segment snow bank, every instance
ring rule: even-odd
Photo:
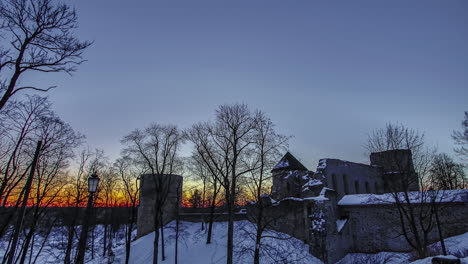
[[[390,252],[382,252],[374,254],[354,253],[347,254],[344,258],[336,263],[337,264],[363,263],[382,264],[405,264],[409,263],[410,254],[406,253]]]
[[[410,262],[411,257],[413,256],[409,253],[389,252],[379,252],[381,253],[373,254],[355,253],[347,254],[344,258],[340,260],[337,264],[357,263],[394,264],[405,264],[409,263],[414,264],[432,264],[432,257],[430,257]],[[462,264],[468,264],[468,232],[460,235],[447,238],[444,240],[446,245],[448,256],[443,256],[439,255],[438,257],[455,258],[460,258]],[[436,249],[440,250],[440,243],[438,242],[429,246],[433,251],[437,252]]]
[[[201,223],[180,222],[180,227],[182,231],[179,240],[179,255],[178,259],[179,263],[201,264],[218,263],[226,263],[227,222],[220,222],[214,223],[213,235],[211,244],[206,244],[206,230],[201,230]],[[282,239],[266,238],[262,239],[261,264],[286,263],[293,263],[300,264],[304,263],[318,264],[322,262],[308,253],[308,246],[298,239],[290,238],[285,234],[269,230],[264,234],[266,235],[283,238]],[[255,225],[247,221],[240,221],[235,222],[234,249],[234,263],[253,263],[253,251],[255,247]],[[154,232],[135,241],[132,245],[130,263],[138,264],[143,263],[152,263]],[[174,263],[175,236],[174,227],[176,222],[172,222],[165,226],[166,246],[166,261],[163,263]],[[118,260],[114,263],[123,263],[125,252],[123,248],[123,251],[119,251]]]
[[[449,190],[439,191],[417,192],[408,192],[409,199],[411,203],[431,202],[434,198],[436,202],[468,202],[468,189],[461,190]],[[379,195],[375,194],[363,194],[345,195],[338,203],[338,205],[346,206],[347,205],[359,205],[382,204],[391,204],[395,202],[394,194],[390,193],[389,193]],[[398,199],[401,201],[406,201],[404,193],[398,193]]]

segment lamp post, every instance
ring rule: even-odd
[[[89,219],[91,215],[91,208],[93,200],[93,196],[97,189],[97,187],[99,182],[99,178],[94,172],[88,179],[88,189],[89,195],[86,210],[84,222],[82,225],[82,229],[81,231],[80,238],[78,246],[78,252],[76,262],[76,264],[82,264],[84,263],[84,259],[87,241],[88,229],[89,223]]]

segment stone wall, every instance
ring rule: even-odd
[[[272,197],[277,200],[280,200],[286,197],[300,197],[303,189],[303,185],[308,181],[310,175],[314,174],[306,170],[305,171],[297,170],[292,171],[284,170],[278,170],[273,172]]]
[[[326,182],[326,186],[337,191],[339,197],[349,194],[370,193],[383,193],[383,180],[379,168],[364,164],[335,159],[322,159],[321,162],[323,168],[318,168],[317,173],[322,174],[324,177]]]
[[[156,193],[155,192],[155,181],[156,177],[162,177],[162,186],[161,190],[167,190],[168,192],[167,198],[163,206],[163,225],[174,219],[178,208],[181,204],[183,176],[177,175],[158,175],[160,176],[149,174],[143,174],[140,179],[140,202],[138,210],[137,231],[137,236],[139,237],[154,231],[154,201]]]
[[[307,205],[300,199],[286,199],[275,205],[268,201],[263,201],[264,207],[263,223],[268,223],[267,227],[274,230],[287,234],[304,241],[308,241],[308,236],[309,230],[307,224]],[[248,205],[247,206],[248,215],[247,216],[249,221],[255,223],[258,215],[258,208],[256,204]]]
[[[412,249],[402,235],[402,231],[399,216],[399,212],[395,205],[362,205],[358,206],[340,206],[340,212],[343,217],[347,217],[348,221],[348,228],[352,231],[351,236],[352,252],[373,253],[384,251],[395,251],[402,252],[411,251]],[[462,234],[468,231],[468,221],[465,220],[468,213],[468,203],[458,202],[451,203],[439,203],[440,219],[442,224],[444,237],[448,237]],[[433,219],[433,226],[432,230],[429,234],[430,243],[437,241],[439,237],[435,225],[435,220]],[[416,211],[429,209],[426,203],[422,209],[421,205],[416,205]],[[429,221],[425,220],[426,224]]]
[[[371,165],[381,168],[382,174],[384,181],[384,192],[401,191],[407,190],[408,191],[419,191],[419,180],[414,168],[412,154],[411,150],[407,149],[398,149],[396,150],[391,150],[380,152],[371,153],[370,157]]]

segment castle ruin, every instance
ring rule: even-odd
[[[310,171],[288,152],[284,156],[272,170],[273,182],[271,195],[263,195],[264,216],[271,229],[288,234],[302,240],[309,245],[309,252],[327,263],[335,263],[349,253],[375,253],[384,251],[407,252],[412,250],[405,238],[401,235],[400,219],[392,193],[405,191],[411,195],[420,194],[417,175],[414,168],[411,151],[407,150],[395,150],[370,154],[370,165],[335,159],[321,159],[315,172]],[[468,212],[468,190],[447,190],[442,193],[446,196],[438,200],[441,220],[444,224],[444,237],[462,234],[468,231],[468,223],[466,219]],[[258,204],[252,203],[247,207],[250,221],[255,219]],[[434,243],[439,237],[434,227],[427,238]],[[417,200],[414,206],[422,206]]]

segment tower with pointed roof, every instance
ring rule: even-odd
[[[301,198],[302,186],[309,181],[310,177],[309,175],[310,173],[308,169],[289,152],[287,152],[271,171],[273,179],[272,192],[272,199],[278,200],[282,199],[286,197],[294,197]]]

